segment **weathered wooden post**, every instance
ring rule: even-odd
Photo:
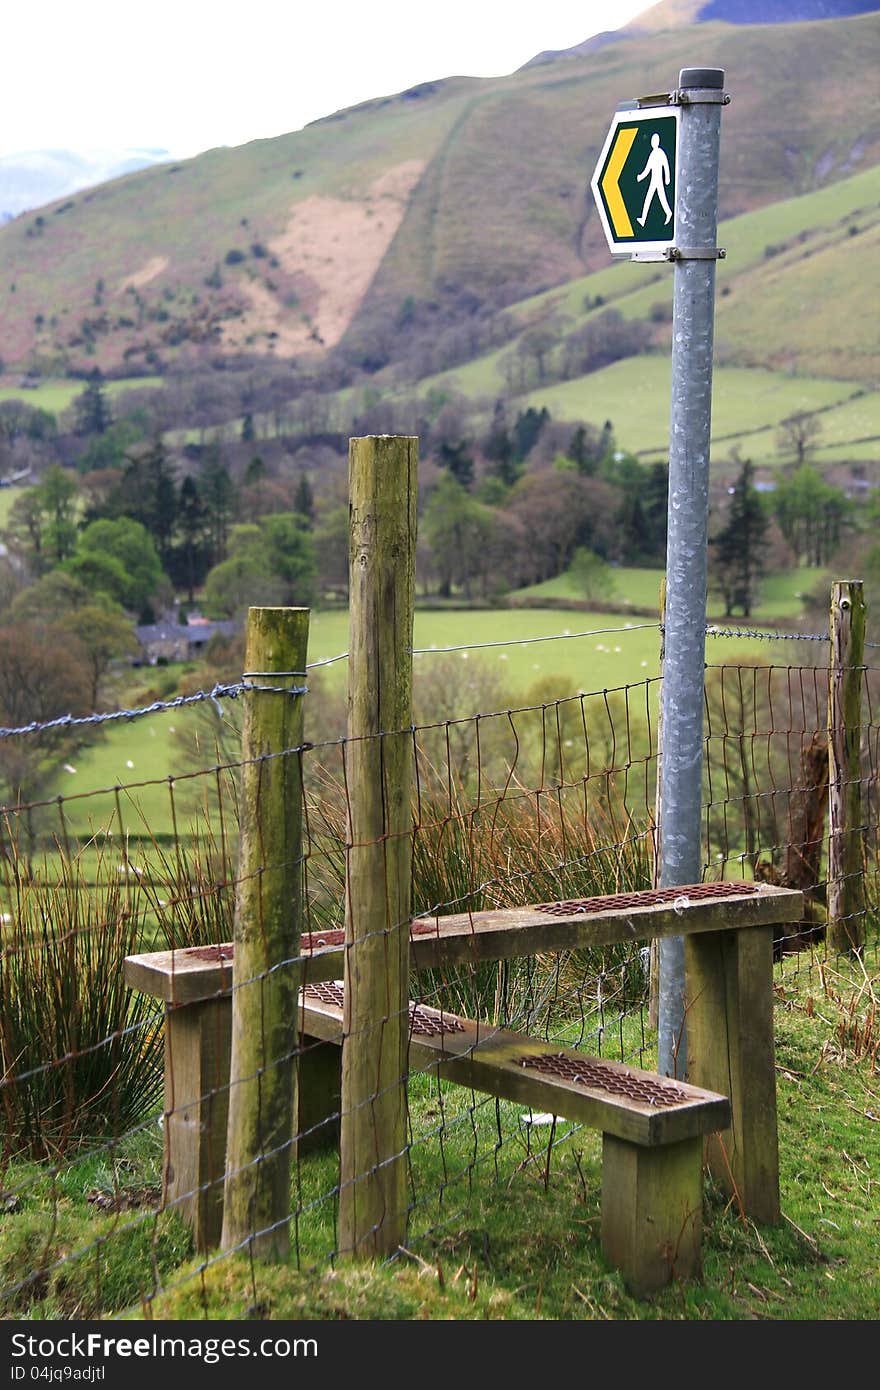
[[[731,1129],[707,1137],[706,1164],[720,1185],[739,1200],[743,1212],[759,1223],[774,1224],[780,1220],[779,1171],[773,1016],[773,924],[744,929],[690,935],[686,938],[685,951],[688,1016],[688,1071],[691,1084],[729,1096],[731,1105]]]
[[[346,746],[348,840],[340,1155],[339,1254],[371,1258],[392,1252],[404,1241],[407,1207],[406,1185],[409,932],[411,910],[412,656],[418,441],[412,437],[379,436],[350,440],[350,623],[348,739]]]
[[[303,690],[310,610],[302,608],[251,608],[248,615],[245,676],[256,688],[246,694],[242,747],[241,833],[235,910],[231,1066],[222,1248],[228,1251],[250,1240],[253,1253],[267,1260],[284,1260],[289,1252],[290,1175],[295,1107],[295,1074],[301,968],[298,962],[302,912],[302,769],[298,749],[303,737]]]
[[[829,780],[829,837],[827,903],[831,942],[837,951],[858,952],[863,945],[865,908],[860,754],[861,736],[861,700],[864,664],[866,613],[862,581],[837,581],[832,584],[830,615],[831,651],[829,665],[828,736]]]

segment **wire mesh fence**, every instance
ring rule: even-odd
[[[291,1198],[280,1224],[297,1268],[319,1270],[345,1253],[338,1214],[347,1177],[340,1165],[341,1043],[358,1052],[341,985],[358,968],[345,927],[352,868],[351,737],[316,737],[242,757],[237,700],[216,709],[206,700],[191,717],[188,748],[171,774],[50,798],[7,797],[0,819],[3,1159],[0,1174],[0,1295],[4,1316],[113,1316],[133,1307],[147,1317],[159,1291],[202,1287],[211,1270],[239,1253],[254,1260],[254,1239],[221,1239],[230,1087],[263,1087],[273,1068],[292,1063],[299,1085],[292,1125],[264,1129],[249,1164],[284,1168]],[[598,1185],[602,1137],[574,1121],[445,1077],[430,1048],[473,1027],[478,1038],[509,1031],[603,1063],[651,1069],[656,1058],[647,938],[585,949],[493,954],[477,945],[486,914],[649,890],[655,884],[658,676],[513,708],[480,709],[454,718],[440,717],[369,736],[380,752],[391,738],[408,743],[413,780],[405,827],[380,836],[385,863],[391,840],[405,840],[411,855],[411,911],[401,918],[384,899],[373,944],[382,952],[402,930],[410,937],[413,967],[405,1000],[389,995],[378,1028],[405,1026],[411,1053],[398,1075],[377,1075],[366,1108],[405,1079],[405,1139],[399,1153],[376,1160],[404,1172],[406,1251],[419,1260],[448,1247],[485,1204],[547,1188],[558,1153],[569,1151],[585,1185]],[[825,928],[828,828],[828,652],[814,642],[804,665],[738,661],[706,667],[703,879],[792,886],[805,893],[806,914],[777,937],[776,954],[819,976],[836,958]],[[295,764],[301,786],[303,836],[287,855],[241,854],[243,778],[272,764]],[[299,881],[298,944],[280,959],[266,947],[259,969],[243,979],[233,973],[236,902],[260,902],[281,868]],[[877,667],[862,670],[861,764],[865,961],[876,969]],[[282,1033],[264,1024],[258,1068],[232,1076],[230,1060],[235,994],[281,983],[295,1003]],[[459,922],[460,950],[429,955],[440,920]],[[182,717],[170,708],[148,714],[138,725],[145,739],[154,720]],[[260,909],[250,927],[258,946],[267,937]],[[307,736],[326,719],[326,709],[306,721]],[[147,962],[124,976],[123,960]],[[32,729],[8,740],[42,738]]]

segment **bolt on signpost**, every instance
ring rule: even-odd
[[[725,254],[716,247],[718,174],[721,107],[730,99],[723,93],[724,71],[716,68],[685,68],[675,91],[625,104],[615,114],[592,179],[592,189],[611,252],[635,260],[671,260],[674,278],[664,672],[661,699],[663,742],[660,761],[660,887],[697,883],[702,875],[701,825],[708,520],[709,454],[716,259]],[[662,1074],[683,1076],[686,1069],[684,940],[678,936],[660,942],[658,1069]]]

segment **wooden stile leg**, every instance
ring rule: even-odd
[[[165,1024],[165,1200],[168,1205],[176,1205],[193,1230],[196,1248],[203,1251],[217,1245],[221,1235],[229,1089],[231,1036],[231,1003],[229,996],[166,1009]]]
[[[340,1129],[342,1056],[340,1045],[303,1035],[300,1043],[302,1050],[298,1066],[298,1120],[295,1133],[295,1151],[297,1156],[338,1146]]]
[[[174,1206],[192,1228],[196,1247],[202,1252],[218,1245],[221,1239],[230,1075],[232,1013],[231,995],[165,1009],[165,1203]],[[294,1124],[294,1154],[305,1154],[338,1144],[341,1082],[341,1050],[338,1045],[303,1035],[298,1062],[298,1114]]]
[[[605,1133],[603,1139],[601,1235],[604,1258],[620,1270],[630,1291],[640,1298],[653,1294],[676,1278],[687,1279],[700,1273],[702,1225],[702,1140],[699,1136],[675,1144],[652,1147],[634,1144]]]
[[[689,1063],[689,1082],[730,1096],[733,1128],[708,1138],[707,1162],[711,1172],[726,1191],[739,1198],[744,1213],[760,1223],[775,1224],[780,1220],[779,1178],[772,987],[772,926],[730,932],[697,934],[686,939]]]

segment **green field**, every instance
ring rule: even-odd
[[[862,390],[859,383],[817,378],[793,377],[763,369],[719,366],[713,376],[712,441],[713,461],[718,462],[736,445],[747,449],[755,464],[774,465],[782,462],[774,436],[780,421],[797,412],[821,411],[822,440],[842,444],[857,433],[880,435],[880,392],[862,393],[856,402],[852,398]],[[598,422],[609,419],[614,423],[619,446],[649,460],[668,456],[669,403],[671,392],[671,359],[666,353],[646,355],[622,361],[584,377],[533,391],[521,400],[524,406],[546,407],[554,418]],[[838,422],[835,414],[842,407],[851,413]],[[859,425],[854,423],[857,403]],[[880,455],[880,443],[873,452]]]
[[[804,567],[767,576],[761,581],[758,601],[751,616],[757,621],[798,616],[802,608],[802,594],[813,591],[818,585],[828,580],[827,572],[818,568]],[[642,609],[657,609],[664,570],[620,566],[610,568],[608,576],[608,602],[623,603]],[[568,571],[551,579],[518,591],[519,596],[538,598],[569,599],[581,598],[575,578]],[[719,621],[722,615],[713,596],[710,592],[708,610],[710,621]]]
[[[571,609],[417,610],[415,617],[415,673],[421,717],[435,719],[539,703],[579,692],[594,693],[651,680],[659,673],[659,630],[655,618],[627,613],[625,605],[647,609],[657,608],[662,570],[622,567],[611,569],[612,601],[622,605],[616,613],[592,613]],[[214,766],[216,761],[210,705],[152,715],[129,723],[107,725],[98,741],[69,759],[70,773],[60,762],[44,794],[69,798],[64,809],[72,830],[81,836],[112,823],[117,810],[113,788],[123,786],[123,819],[132,834],[169,829],[171,804],[167,779]],[[828,581],[826,571],[804,568],[766,577],[753,618],[756,622],[793,618],[801,611],[801,595]],[[348,650],[348,613],[340,610],[316,610],[310,618],[309,664],[339,657]],[[711,662],[765,662],[774,658],[769,644],[709,637],[706,658]],[[175,803],[185,822],[205,800],[217,805],[211,777],[184,778],[175,785]],[[347,660],[332,661],[311,676],[318,699],[324,690],[338,700],[346,688]],[[568,573],[519,592],[521,597],[578,598],[575,582]],[[709,600],[710,620],[736,629],[742,619],[725,620]],[[134,696],[134,704],[147,703],[154,692]],[[236,717],[231,702],[224,702],[224,712]],[[110,788],[101,795],[80,795]]]
[[[415,625],[416,679],[425,693],[420,705],[432,720],[452,714],[447,701],[454,695],[457,714],[483,713],[564,697],[581,690],[589,693],[644,681],[658,674],[659,633],[656,623],[628,616],[542,610],[517,612],[471,611],[418,612]],[[214,768],[216,761],[212,721],[205,706],[150,715],[128,723],[106,725],[96,741],[60,759],[41,795],[46,800],[65,797],[64,816],[70,832],[80,837],[112,827],[118,833],[115,787],[119,787],[124,829],[136,836],[171,831],[171,796],[167,779],[175,778],[174,803],[182,832],[205,805],[216,811],[216,787],[213,776],[186,777],[197,770]],[[312,613],[308,661],[317,662],[347,651],[348,614],[342,611]],[[316,684],[338,696],[345,690],[347,661],[337,661],[321,672]],[[511,642],[509,646],[481,649],[480,643]],[[235,719],[237,708],[225,700],[223,710]],[[557,634],[556,641],[528,641]],[[444,654],[449,645],[464,649]]]
[[[19,384],[5,384],[7,378],[0,378],[0,401],[21,400],[33,407],[43,409],[56,416],[68,409],[85,388],[85,382],[68,378],[41,380],[37,386],[24,388]],[[154,388],[163,385],[160,376],[105,381],[103,385],[106,392],[112,399],[128,390]]]
[[[659,632],[650,619],[633,618],[625,613],[599,614],[562,610],[443,611],[416,612],[414,640],[417,672],[424,671],[426,680],[430,679],[430,662],[443,657],[445,647],[463,648],[447,655],[457,661],[479,661],[494,670],[513,699],[524,700],[531,686],[550,678],[559,682],[560,696],[575,690],[593,691],[638,681],[657,674]],[[348,645],[348,615],[342,611],[313,614],[309,648],[311,662],[345,651]],[[438,716],[442,715],[442,693],[437,691]],[[485,648],[481,644],[501,642],[509,645]],[[557,641],[528,641],[558,635]],[[329,668],[342,674],[344,662]]]
[[[647,698],[655,704],[659,663],[659,630],[655,620],[619,613],[594,614],[571,610],[417,611],[415,625],[415,673],[418,714],[423,721],[482,714],[551,701],[579,692],[599,694],[648,681]],[[181,833],[206,806],[214,818],[217,802],[214,775],[186,776],[216,766],[215,729],[208,705],[147,716],[130,723],[107,725],[97,741],[60,760],[42,794],[48,800],[62,795],[67,829],[81,837],[117,825],[115,788],[119,786],[124,829],[136,836],[171,832],[170,778],[175,779],[174,801]],[[315,663],[344,654],[348,646],[348,614],[342,610],[312,614],[308,662]],[[312,674],[313,699],[330,698],[341,725],[321,734],[333,738],[342,733],[347,662],[341,659]],[[706,645],[709,662],[762,662],[772,659],[772,648],[765,644],[711,637]],[[624,570],[618,572],[633,602],[656,602],[659,572]],[[792,598],[792,577],[771,581],[765,604],[776,615]],[[236,734],[231,735],[225,756],[236,758]],[[226,701],[223,712],[235,720],[239,709]]]
[[[191,744],[195,715],[184,708],[150,715],[129,723],[115,723],[105,726],[98,739],[59,762],[47,790],[48,797],[63,796],[65,819],[70,832],[80,837],[112,829],[115,835],[120,834],[115,789],[119,786],[123,830],[139,838],[172,829],[172,796],[167,778],[184,776],[173,788],[174,804],[181,833],[186,833],[207,792],[210,799],[213,788],[210,777],[190,779],[184,775],[199,767],[212,768],[216,761],[212,748],[205,748],[202,761],[195,760]]]

